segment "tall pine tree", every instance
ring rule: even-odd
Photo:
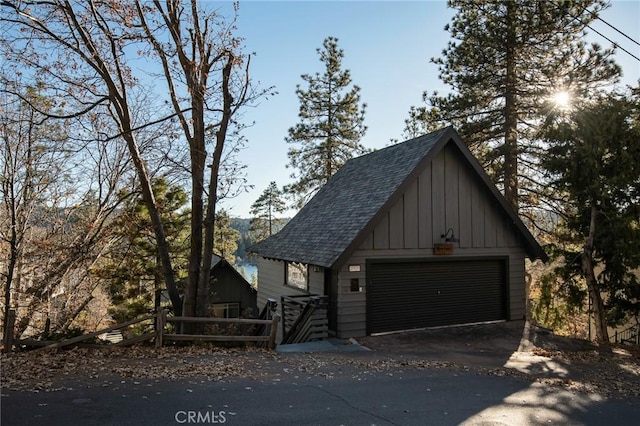
[[[143,200],[139,196],[131,199],[122,213],[112,225],[113,232],[120,242],[118,247],[110,253],[109,260],[93,271],[96,275],[109,281],[109,292],[113,306],[111,313],[118,322],[126,321],[153,309],[155,291],[164,288],[162,271],[156,248],[156,237]],[[175,276],[179,281],[187,278],[188,266],[189,229],[190,211],[186,208],[188,201],[188,194],[179,186],[171,184],[163,177],[154,179],[152,183],[157,205],[161,212]]]
[[[610,95],[572,112],[566,120],[545,126],[544,135],[551,145],[543,166],[551,178],[551,185],[558,195],[565,198],[566,210],[560,221],[558,253],[565,262],[553,272],[560,292],[571,295],[586,284],[595,320],[596,339],[600,344],[608,345],[607,325],[617,325],[640,315],[640,283],[636,274],[640,264],[640,153],[640,103],[638,93],[632,96]]]
[[[270,236],[280,228],[283,222],[282,218],[278,218],[277,215],[281,214],[286,210],[286,206],[282,192],[277,186],[275,182],[271,182],[269,186],[264,191],[260,196],[251,206],[250,214],[252,215],[250,226],[250,233],[253,241],[258,242]]]
[[[240,232],[231,227],[231,219],[226,210],[221,209],[216,213],[215,220],[214,247],[213,248],[214,254],[218,255],[226,259],[230,263],[235,266],[236,262],[235,254],[238,247],[238,241],[240,238]]]
[[[442,57],[431,60],[439,66],[439,78],[453,89],[448,96],[425,92],[423,96],[427,106],[411,108],[406,130],[411,136],[451,124],[457,128],[515,209],[521,208],[526,213],[528,207],[536,205],[541,198],[547,202],[552,199],[542,186],[539,160],[546,150],[535,139],[535,133],[554,93],[565,91],[574,99],[587,95],[595,88],[615,82],[621,71],[612,59],[613,50],[603,50],[597,45],[588,46],[583,39],[587,26],[606,5],[602,0],[581,0],[569,2],[558,0],[516,0],[482,1],[450,0],[448,5],[458,10],[451,23],[445,27],[453,39],[442,53]]]
[[[356,85],[351,86],[352,82],[350,72],[341,68],[341,62],[344,56],[343,50],[338,48],[338,39],[330,36],[324,40],[322,49],[316,49],[324,66],[324,72],[313,75],[304,74],[300,77],[309,85],[306,89],[298,85],[296,91],[300,104],[299,114],[300,122],[290,129],[286,141],[297,146],[289,149],[288,156],[290,161],[288,166],[297,170],[290,176],[296,181],[284,188],[295,200],[299,208],[310,199],[348,159],[367,151],[359,142],[367,130],[363,123],[366,105],[360,102],[360,88]]]

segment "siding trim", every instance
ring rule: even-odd
[[[397,203],[410,186],[431,163],[434,158],[443,152],[443,147],[454,145],[446,151],[457,151],[465,161],[463,167],[470,167],[475,173],[474,177],[479,179],[483,188],[482,193],[484,204],[491,204],[488,199],[493,198],[511,220],[523,238],[526,253],[532,261],[537,257],[546,263],[548,257],[542,248],[513,209],[492,182],[480,164],[469,150],[451,126],[431,148],[382,206],[334,262],[331,268],[340,269],[348,259],[364,242],[368,236],[380,222],[386,214],[388,220],[389,212],[393,205]]]

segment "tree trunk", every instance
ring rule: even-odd
[[[582,256],[582,270],[586,279],[589,295],[592,301],[592,306],[595,324],[596,342],[602,347],[606,349],[610,347],[608,332],[605,317],[604,305],[601,295],[597,286],[597,282],[593,267],[593,248],[596,225],[597,209],[594,203],[591,207],[591,213],[589,234],[586,242],[584,246],[584,250]]]
[[[197,305],[198,289],[201,273],[201,265],[203,253],[203,219],[204,169],[206,161],[206,156],[204,142],[204,131],[200,132],[196,128],[201,121],[195,119],[203,110],[202,106],[197,107],[196,101],[192,102],[194,127],[194,132],[191,138],[190,145],[192,171],[191,176],[192,189],[191,216],[190,253],[189,261],[188,282],[185,293],[184,308],[184,315],[194,317],[197,313]]]
[[[7,335],[9,328],[9,315],[11,308],[11,289],[13,282],[14,273],[16,268],[19,252],[17,246],[17,237],[15,229],[15,212],[12,212],[12,228],[10,246],[10,257],[6,276],[4,294],[3,328],[3,336]]]
[[[517,132],[518,118],[516,99],[516,87],[517,83],[516,68],[516,31],[514,19],[516,4],[509,1],[507,4],[507,12],[506,21],[507,25],[506,56],[505,97],[504,116],[505,120],[504,125],[504,144],[503,151],[504,162],[503,166],[504,182],[504,194],[506,199],[516,212],[518,212],[518,173],[517,169],[518,163],[518,136]]]
[[[228,53],[227,61],[222,71],[223,111],[220,126],[216,133],[216,146],[214,151],[209,184],[208,199],[206,213],[204,220],[205,229],[204,238],[204,255],[202,259],[202,266],[198,288],[198,310],[203,316],[207,313],[209,301],[209,290],[210,272],[212,265],[212,258],[214,247],[215,216],[217,199],[218,176],[228,127],[232,114],[232,110],[231,105],[233,101],[230,90],[230,81],[234,58],[233,53]]]
[[[176,317],[182,314],[182,304],[175,281],[170,254],[162,221],[155,199],[150,178],[140,154],[137,143],[132,133],[130,122],[127,117],[120,119],[128,125],[123,126],[123,135],[128,147],[140,182],[143,200],[148,210],[156,239],[158,255],[161,261],[162,273]]]

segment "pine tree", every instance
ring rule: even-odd
[[[542,164],[552,178],[552,189],[565,196],[566,209],[559,235],[558,255],[566,262],[554,271],[560,290],[571,297],[586,285],[591,300],[595,320],[596,338],[600,344],[608,345],[607,325],[616,325],[640,314],[640,283],[635,273],[640,267],[640,183],[640,144],[640,104],[637,92],[633,97],[610,95],[571,113],[567,120],[551,124],[543,130],[550,144],[549,155]]]
[[[258,242],[274,234],[282,226],[283,220],[277,217],[278,214],[282,214],[286,209],[282,191],[277,186],[275,182],[271,182],[258,199],[251,206],[250,214],[252,215],[250,229],[250,234],[254,242]]]
[[[132,198],[122,214],[113,224],[114,234],[120,238],[121,243],[119,249],[113,252],[110,261],[94,271],[99,277],[110,280],[109,292],[114,306],[111,313],[118,322],[126,321],[152,309],[154,301],[154,292],[164,287],[161,267],[156,248],[156,239],[152,224],[148,216],[147,208],[142,198]],[[188,264],[189,230],[190,211],[185,208],[189,199],[186,193],[180,186],[170,184],[163,178],[156,178],[152,183],[158,207],[162,213],[162,219],[165,225],[166,237],[176,278],[180,280],[186,279]]]
[[[240,237],[240,233],[231,227],[231,219],[225,209],[221,209],[216,214],[215,220],[214,243],[214,253],[224,258],[233,265],[235,265],[236,260],[234,255],[238,247],[237,243]]]
[[[296,181],[284,189],[292,195],[299,208],[321,187],[326,183],[347,160],[367,151],[359,142],[366,132],[366,128],[363,123],[366,105],[360,103],[360,88],[355,85],[348,89],[352,82],[350,72],[341,68],[341,62],[344,56],[343,50],[338,48],[338,38],[329,37],[324,40],[322,49],[316,49],[324,66],[324,72],[313,75],[304,74],[300,77],[309,85],[306,89],[298,85],[296,91],[300,104],[299,114],[300,122],[288,130],[287,143],[299,145],[288,150],[289,167],[298,170],[290,175]]]
[[[436,92],[422,95],[428,106],[411,108],[406,130],[409,134],[422,133],[451,123],[455,126],[481,161],[498,186],[502,187],[506,198],[515,209],[536,205],[539,198],[547,196],[540,181],[539,158],[546,150],[534,139],[541,115],[548,111],[552,94],[565,90],[574,99],[587,95],[596,87],[613,83],[619,77],[620,69],[612,60],[613,50],[603,50],[597,45],[587,46],[584,40],[586,27],[606,5],[600,0],[581,0],[573,2],[517,0],[482,1],[450,0],[449,6],[458,10],[451,23],[445,27],[453,39],[442,53],[442,57],[431,60],[439,66],[439,78],[453,89],[453,93],[442,97]]]

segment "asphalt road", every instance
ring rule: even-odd
[[[443,368],[360,374],[346,371],[328,378],[315,375],[288,376],[260,380],[234,379],[228,382],[170,381],[141,381],[119,380],[109,386],[71,389],[48,392],[2,391],[0,419],[2,426],[47,425],[175,425],[186,424],[271,425],[513,425],[562,424],[618,425],[637,424],[640,417],[640,401],[635,399],[606,399],[596,394],[589,395],[508,376],[497,376]]]

